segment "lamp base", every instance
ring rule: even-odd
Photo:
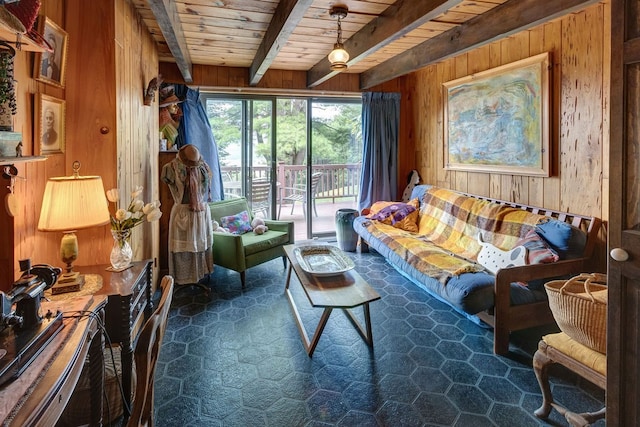
[[[76,272],[70,274],[78,275],[74,280],[62,282],[59,280],[51,287],[51,291],[52,295],[55,295],[69,292],[80,291],[85,282],[85,278],[84,275],[80,275]]]
[[[79,272],[75,272],[71,271],[63,274],[59,277],[57,283],[68,283],[76,281],[79,277],[80,276]]]

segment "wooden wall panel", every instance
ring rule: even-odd
[[[552,71],[551,88],[550,125],[551,129],[550,166],[550,170],[551,176],[543,180],[542,188],[543,194],[542,193],[543,206],[558,210],[560,207],[560,187],[559,164],[561,140],[560,135],[560,102],[562,93],[561,89],[562,63],[559,59],[559,55],[562,50],[562,41],[561,37],[562,21],[555,21],[555,22],[544,25],[544,34],[543,51],[551,52]]]
[[[562,32],[563,46],[572,46],[572,49],[563,49],[561,61],[563,65],[560,133],[562,138],[561,163],[561,209],[579,212],[591,212],[600,210],[602,203],[602,171],[603,139],[602,135],[603,121],[603,41],[602,32],[584,31],[589,26],[602,26],[603,18],[602,8],[592,8],[581,14],[573,15],[565,20]]]
[[[117,155],[118,173],[118,187],[124,200],[129,200],[131,191],[138,186],[144,186],[143,201],[148,202],[159,199],[158,165],[157,160],[159,148],[158,97],[156,92],[155,102],[148,106],[143,106],[143,95],[149,81],[158,75],[157,54],[154,43],[141,19],[128,0],[117,0],[115,9],[118,14],[116,18],[115,57],[116,65],[116,89],[118,133]],[[143,224],[135,228],[132,243],[135,259],[157,258],[159,245],[159,222]]]
[[[96,3],[95,10],[90,13],[82,0],[67,0],[66,5],[66,17],[69,39],[66,98],[67,104],[67,150],[65,154],[65,162],[67,166],[67,175],[71,174],[71,165],[76,159],[82,163],[81,175],[101,175],[106,190],[116,186],[115,148],[117,141],[117,121],[115,111],[115,71],[113,41],[115,16],[113,4],[109,1]],[[86,265],[101,263],[108,263],[111,240],[109,225],[78,231],[80,253],[76,265]],[[91,39],[93,43],[79,43],[74,41]],[[100,132],[101,127],[109,132]],[[52,264],[57,257],[53,256]]]

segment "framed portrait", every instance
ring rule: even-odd
[[[34,151],[36,155],[40,155],[60,153],[64,153],[65,147],[65,101],[43,94],[38,94],[36,102],[36,121],[35,144]]]
[[[52,48],[52,52],[37,52],[34,63],[34,78],[41,81],[60,87],[65,87],[65,80],[66,62],[68,42],[68,33],[47,17],[40,17],[37,24],[39,32]]]
[[[445,169],[533,176],[549,177],[550,130],[549,126],[550,56],[548,52],[459,79],[443,83],[444,98]]]

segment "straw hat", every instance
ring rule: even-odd
[[[185,165],[190,166],[197,166],[198,162],[200,161],[201,157],[199,150],[195,146],[191,144],[187,144],[181,148],[178,153],[179,158]]]
[[[170,105],[180,103],[184,101],[180,99],[174,94],[173,94],[168,97],[164,99],[161,99],[159,107],[162,108],[162,107],[166,107]]]

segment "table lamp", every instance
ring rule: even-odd
[[[74,231],[81,229],[102,225],[109,223],[110,215],[101,176],[79,176],[80,163],[76,161],[73,165],[74,175],[69,177],[54,177],[48,179],[44,193],[42,207],[38,224],[38,231],[63,231],[63,236],[61,242],[60,252],[62,261],[66,264],[66,272],[58,278],[58,284],[66,284],[68,291],[79,290],[83,282],[78,273],[73,271],[73,263],[78,257],[78,241]]]

